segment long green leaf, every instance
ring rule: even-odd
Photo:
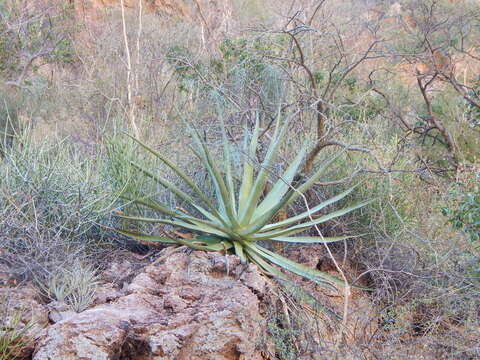
[[[265,258],[269,261],[287,270],[311,280],[323,287],[332,290],[339,290],[332,284],[337,284],[344,285],[344,281],[328,274],[295,262],[289,259],[268,250],[256,244],[248,244],[248,247],[254,250],[259,255]]]
[[[209,175],[209,178],[212,179],[212,183],[215,189],[215,195],[217,200],[218,208],[217,210],[222,220],[222,224],[226,226],[231,226],[232,224],[226,211],[226,208],[220,193],[220,190],[216,183],[212,173],[205,164],[206,160],[204,155],[201,154],[193,149],[190,149],[204,165]],[[203,153],[203,149],[201,149],[202,154]]]
[[[258,266],[269,276],[277,277],[278,278],[284,280],[289,280],[288,276],[287,276],[278,269],[273,266],[266,261],[254,251],[246,247],[245,252],[250,260]]]
[[[210,234],[214,234],[225,238],[229,238],[228,234],[222,231],[217,229],[217,226],[213,224],[207,225],[200,223],[204,220],[198,219],[194,219],[199,223],[193,224],[180,220],[172,220],[160,219],[141,217],[121,215],[115,214],[116,217],[122,218],[128,220],[141,222],[152,223],[157,223],[171,225],[184,228],[190,230],[202,232]],[[192,217],[180,217],[183,219],[190,221],[194,221]]]
[[[257,145],[258,145],[259,127],[259,120],[257,115],[255,126],[249,147],[247,141],[248,137],[245,133],[245,139],[244,150],[247,155],[247,159],[244,160],[243,165],[243,175],[240,189],[239,193],[238,206],[238,214],[244,214],[246,210],[249,195],[252,189],[253,183],[253,178],[254,170],[251,162],[255,158]]]
[[[206,145],[201,139],[197,131],[193,127],[192,130],[193,137],[199,148],[202,152],[203,157],[204,161],[204,165],[210,173],[210,176],[213,181],[217,191],[217,197],[221,204],[225,209],[228,217],[233,226],[236,227],[238,226],[237,219],[233,206],[232,202],[230,200],[227,188],[220,172],[216,166]]]
[[[221,216],[220,218],[215,216],[202,207],[197,205],[196,201],[187,194],[181,190],[177,187],[166,180],[156,175],[136,164],[131,162],[132,166],[133,166],[140,171],[146,176],[149,177],[156,182],[168,189],[177,196],[185,201],[195,208],[203,215],[209,219],[218,222],[223,222]]]
[[[131,165],[145,175],[166,188],[176,195],[177,196],[190,204],[195,204],[195,201],[187,194],[166,180],[154,174],[148,170],[143,168],[139,165],[138,165],[131,161]]]
[[[298,229],[304,229],[309,228],[313,226],[330,220],[337,217],[342,216],[348,213],[365,206],[371,203],[374,200],[368,200],[370,201],[365,201],[330,213],[308,222],[300,224],[294,226],[289,228],[289,229],[293,230]]]
[[[307,243],[311,244],[316,243],[331,243],[345,240],[354,238],[360,236],[344,236],[332,237],[310,236],[302,236],[290,237],[286,236],[282,237],[271,238],[270,240],[282,242],[295,243]]]
[[[247,259],[245,255],[243,247],[241,243],[237,241],[233,241],[233,242],[235,253],[240,259],[242,264],[246,264],[247,263]]]
[[[299,224],[285,229],[281,229],[274,231],[265,232],[261,232],[249,238],[254,241],[273,239],[272,238],[294,234],[300,232],[309,228],[313,226],[330,220],[337,217],[342,216],[348,213],[364,206],[372,202],[373,200],[365,201],[349,207],[341,209],[308,222]]]
[[[139,204],[151,209],[169,216],[179,218],[183,218],[190,215],[185,213],[168,208],[156,202],[148,202],[141,199],[136,199],[127,195],[121,195],[120,197],[133,203]],[[221,227],[221,228],[226,229],[220,221],[213,215],[205,211],[203,214],[214,224]],[[201,212],[202,209],[197,209]]]
[[[337,195],[321,203],[310,209],[310,211],[306,211],[296,216],[291,217],[279,222],[265,226],[262,230],[267,231],[286,226],[314,215],[321,210],[327,206],[339,201],[349,195],[358,185],[358,184]]]
[[[215,206],[205,195],[191,179],[179,168],[173,163],[164,156],[147,145],[134,137],[126,133],[126,135],[132,139],[141,146],[160,160],[177,174],[200,198],[207,205],[210,210],[218,219],[223,221],[223,219],[217,211]]]
[[[257,206],[259,200],[265,188],[268,179],[269,169],[272,165],[278,152],[278,149],[284,137],[286,130],[288,127],[288,121],[284,121],[284,125],[280,125],[280,110],[279,108],[277,123],[273,137],[261,166],[260,170],[249,195],[244,213],[239,214],[241,221],[240,219],[241,226],[249,223]]]
[[[158,242],[170,244],[174,244],[177,243],[175,240],[167,237],[163,237],[147,235],[146,234],[134,232],[122,229],[113,229],[117,232],[123,235],[133,238],[137,240],[152,242]]]
[[[225,228],[214,223],[200,219],[197,218],[181,217],[182,221],[184,219],[189,221],[195,225],[201,227],[205,226],[206,227],[215,229],[223,233],[229,238],[233,240],[238,239],[240,239],[240,236],[234,232],[229,228]],[[209,232],[206,230],[204,230],[204,232]]]
[[[226,184],[231,205],[235,218],[237,216],[236,209],[235,186],[233,179],[232,160],[232,152],[230,144],[228,140],[226,131],[225,124],[222,117],[221,126],[222,124],[222,132],[224,151],[224,158],[226,177]]]
[[[248,237],[254,234],[265,226],[269,222],[270,222],[275,215],[283,208],[288,201],[291,196],[294,193],[290,191],[284,198],[279,200],[272,209],[269,210],[261,216],[253,223],[241,229],[240,234],[245,237]]]
[[[193,239],[191,240],[187,239],[178,238],[174,239],[180,244],[185,245],[189,247],[197,250],[215,252],[232,249],[233,245],[231,243],[224,241],[220,240],[215,243],[209,243],[203,240],[197,239]],[[203,245],[205,243],[208,245]]]
[[[178,216],[179,214],[180,213],[174,211],[174,210],[163,205],[157,202],[147,198],[149,198],[149,196],[145,196],[141,198],[134,198],[130,196],[125,194],[121,194],[119,197],[130,202],[138,204],[146,207],[161,213],[171,216]]]
[[[279,180],[275,184],[271,190],[255,210],[253,219],[256,220],[257,219],[266,212],[274,207],[279,201],[287,192],[289,190],[293,180],[296,175],[306,153],[306,147],[303,147],[301,151],[297,155],[290,165]]]
[[[297,198],[303,194],[313,186],[314,186],[321,176],[337,158],[347,151],[343,150],[337,153],[337,154],[321,165],[319,169],[303,184],[296,189],[295,194],[291,198],[287,204],[287,206],[294,202]]]
[[[222,196],[222,193],[218,182],[208,160],[203,147],[202,140],[198,137],[194,136],[193,138],[196,146],[198,147],[199,151],[191,150],[200,160],[207,171],[215,191],[215,197],[218,208],[218,211],[226,222],[231,225],[232,223],[230,218],[227,213],[225,199],[225,195]],[[195,131],[192,128],[191,131]]]

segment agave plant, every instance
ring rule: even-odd
[[[346,214],[367,204],[368,200],[318,217],[319,212],[327,206],[344,198],[353,191],[353,187],[297,215],[277,222],[273,221],[279,211],[292,203],[313,186],[338,155],[326,162],[303,184],[291,186],[299,172],[307,150],[306,145],[301,149],[284,173],[273,185],[267,195],[263,195],[271,172],[270,170],[286,132],[288,122],[281,123],[279,115],[274,133],[265,155],[263,162],[260,166],[254,166],[252,160],[255,156],[259,140],[259,125],[257,120],[252,136],[245,136],[243,152],[248,155],[243,162],[243,174],[236,180],[232,166],[232,145],[228,140],[223,125],[223,163],[220,169],[208,148],[196,130],[191,129],[196,149],[194,153],[202,162],[214,187],[214,194],[211,198],[202,191],[186,173],[164,156],[137,139],[133,138],[138,144],[156,157],[181,178],[191,190],[190,194],[185,192],[170,182],[151,171],[131,162],[134,169],[141,175],[149,178],[167,189],[198,212],[198,216],[189,215],[185,210],[173,209],[152,199],[124,193],[122,197],[130,202],[146,207],[162,215],[161,219],[123,215],[118,216],[132,222],[161,223],[185,229],[194,234],[192,238],[173,238],[149,235],[118,228],[120,233],[142,241],[181,244],[197,250],[214,251],[225,251],[236,254],[243,263],[252,262],[267,274],[286,279],[285,274],[279,270],[277,266],[330,288],[341,280],[322,272],[297,263],[262,246],[266,242],[278,242],[312,244],[317,243],[330,243],[344,240],[352,236],[329,237],[317,236],[292,236],[303,232],[316,225]]]

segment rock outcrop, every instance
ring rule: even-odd
[[[65,360],[111,360],[115,359],[156,360],[250,360],[263,359],[258,347],[262,334],[262,319],[259,308],[260,299],[265,292],[267,282],[254,266],[241,265],[237,257],[214,253],[190,252],[177,248],[169,248],[162,251],[158,260],[145,268],[128,283],[123,286],[122,295],[110,302],[103,303],[81,313],[66,318],[49,327],[37,345],[33,356],[34,360],[60,359]]]

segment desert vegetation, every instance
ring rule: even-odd
[[[81,313],[93,305],[105,271],[118,255],[127,253],[152,263],[165,246],[187,246],[196,250],[218,252],[225,257],[224,270],[229,273],[228,254],[237,254],[243,266],[253,262],[271,283],[272,291],[262,311],[264,334],[254,341],[265,359],[474,359],[480,356],[480,4],[473,0],[412,0],[190,1],[2,0],[0,10],[0,288],[34,288],[41,303],[63,302],[70,312]],[[0,313],[12,314],[0,322],[0,359],[32,357],[27,348],[42,331],[32,311],[13,304],[7,293],[0,293]],[[369,312],[355,308],[361,302],[369,302]],[[316,285],[326,285],[326,294]]]

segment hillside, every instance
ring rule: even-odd
[[[224,0],[2,0],[0,10],[0,359],[133,359],[138,360],[195,359],[230,360],[359,359],[480,359],[480,3],[475,0]]]

